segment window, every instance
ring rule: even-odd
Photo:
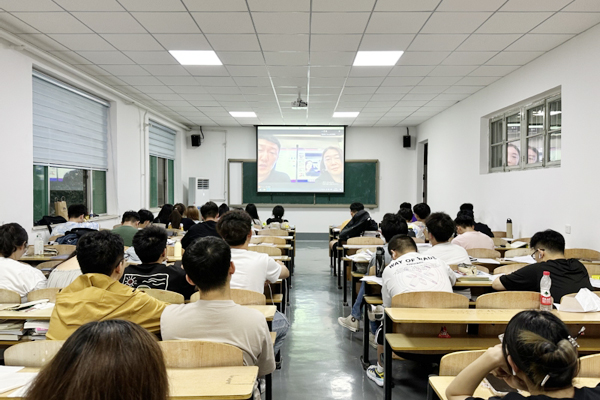
[[[562,119],[560,94],[554,94],[548,97],[538,100],[524,107],[513,109],[503,114],[490,119],[489,131],[490,137],[489,160],[490,172],[518,170],[536,167],[559,166],[561,159],[561,123]]]
[[[174,204],[174,173],[175,145],[176,131],[168,128],[153,121],[150,121],[149,135],[150,167],[150,208],[160,207],[164,204]]]
[[[75,204],[85,204],[90,212],[97,214],[107,213],[106,186],[108,126],[109,103],[92,95],[34,70],[33,77],[33,164],[34,221],[45,215],[54,215],[54,201],[64,199],[68,206]]]

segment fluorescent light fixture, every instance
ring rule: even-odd
[[[231,116],[235,117],[236,118],[255,118],[257,117],[255,112],[229,112]]]
[[[177,51],[173,50],[168,52],[182,65],[222,65],[222,63],[214,51]]]
[[[334,118],[356,118],[359,114],[359,112],[334,112],[333,117]]]
[[[353,66],[394,66],[402,55],[404,51],[358,51],[356,57],[354,61]]]

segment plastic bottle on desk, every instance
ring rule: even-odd
[[[543,276],[540,282],[540,310],[547,311],[552,311],[552,299],[550,290],[551,288],[551,280],[549,271],[544,271]]]
[[[182,246],[180,241],[177,241],[174,246],[174,257],[182,257]]]
[[[34,254],[37,255],[43,255],[44,251],[44,244],[41,234],[37,234],[34,243]]]

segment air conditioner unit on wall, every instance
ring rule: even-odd
[[[210,192],[209,179],[205,178],[189,177],[188,196],[188,205],[199,207],[209,201],[210,197]]]

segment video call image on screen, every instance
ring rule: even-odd
[[[345,126],[257,126],[257,192],[333,193],[344,193],[344,158]]]

